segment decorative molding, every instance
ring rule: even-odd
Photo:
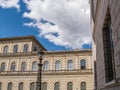
[[[42,71],[42,75],[93,75],[93,73],[92,69],[80,70],[82,69],[76,69],[74,70],[52,70]],[[13,71],[15,72],[7,71],[2,71],[4,72],[0,72],[0,76],[37,76],[38,72],[36,71]]]

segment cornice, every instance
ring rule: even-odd
[[[36,36],[18,36],[14,37],[10,37],[4,38],[0,38],[0,42],[10,41],[8,42],[17,40],[19,41],[20,40],[25,40],[29,39],[36,42],[40,47],[42,47],[43,50],[46,51],[45,47],[34,37]]]
[[[61,56],[65,55],[63,56],[68,55],[77,55],[90,56],[92,55],[92,51],[90,50],[78,50],[80,51],[76,50],[78,51],[74,50],[72,51],[42,51],[46,54],[42,57],[47,56],[59,56],[63,55]],[[37,56],[38,55],[37,52],[29,52],[25,53],[23,52],[20,52],[16,53],[7,53],[3,54],[5,53],[0,53],[0,57],[12,57],[25,56]]]
[[[60,71],[53,70],[43,71],[42,73],[43,77],[45,74],[45,76],[50,75],[93,75],[92,69],[81,70],[79,69],[77,70],[58,70]],[[17,71],[12,72],[10,71],[3,71],[5,72],[0,72],[0,76],[37,76],[38,72],[36,71],[32,72],[34,71],[23,71],[25,72]]]

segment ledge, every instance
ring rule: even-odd
[[[92,75],[93,74],[92,69],[80,70],[82,69],[75,69],[73,70],[52,70],[42,71],[42,75],[88,75],[88,74]],[[0,76],[33,76],[38,74],[38,72],[36,71],[13,71],[15,72],[9,71],[2,71],[4,72],[0,72]]]
[[[113,80],[107,83],[102,87],[100,89],[112,88],[113,87],[120,86],[120,84],[119,79],[114,79],[116,80]]]

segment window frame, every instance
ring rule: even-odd
[[[4,54],[7,54],[8,52],[8,45],[5,45],[3,51]]]
[[[37,47],[35,46],[33,49],[33,51],[37,52],[35,51],[37,51]]]
[[[35,82],[31,82],[30,85],[30,90],[35,90]],[[33,84],[33,88],[32,86]]]
[[[23,82],[21,82],[20,81],[19,86],[18,90],[19,90],[23,90],[24,86]],[[21,85],[22,85],[22,89],[21,89]]]
[[[42,85],[42,90],[47,90],[47,82],[43,82]]]
[[[13,52],[14,53],[18,53],[18,45],[14,45]]]
[[[73,90],[73,83],[72,82],[68,82],[67,85],[67,90]]]
[[[34,61],[32,64],[32,71],[37,71],[38,69],[38,65],[37,61]]]
[[[80,86],[81,88],[81,90],[86,90],[86,82],[81,82]]]
[[[14,62],[11,63],[10,71],[14,72],[16,68],[16,63]]]
[[[23,50],[24,53],[27,53],[28,51],[28,44],[25,44]]]
[[[26,62],[22,62],[21,65],[21,71],[24,71],[22,72],[26,71],[27,62],[26,64]],[[23,64],[24,64],[24,65],[23,66]]]
[[[73,63],[74,65],[73,60],[68,60],[67,67],[68,70],[73,70]]]
[[[59,60],[58,59],[55,63],[55,70],[60,70],[61,68],[61,61]]]
[[[83,59],[81,61],[80,59],[81,70],[85,70],[86,68],[86,61],[87,60]]]
[[[105,72],[106,83],[107,83],[115,79],[116,76],[115,73],[116,75],[115,71],[115,67],[114,52],[114,44],[112,34],[113,34],[112,31],[111,25],[112,27],[111,20],[110,11],[109,7],[108,7],[106,15],[104,22],[104,24],[102,29],[102,33],[103,37],[102,35],[103,41],[103,46],[104,58]]]
[[[0,90],[2,90],[2,82],[0,82]]]
[[[1,70],[0,71],[4,72],[5,70],[5,62],[4,62],[2,63],[1,64]],[[3,67],[3,65],[4,65],[4,66]]]
[[[49,69],[49,61],[45,61],[44,64],[44,71],[50,70]]]
[[[12,90],[13,88],[13,84],[14,83],[10,82],[8,84],[7,90]]]
[[[60,83],[59,82],[55,82],[55,84],[54,84],[54,90],[60,90]],[[59,84],[57,85],[57,84]],[[58,87],[57,86],[58,86]]]

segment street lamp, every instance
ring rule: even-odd
[[[43,66],[42,62],[43,58],[41,57],[45,54],[44,53],[42,50],[42,48],[39,52],[38,50],[38,56],[39,60],[38,67],[38,74],[36,84],[36,90],[42,90],[41,88],[41,84],[42,80],[41,82],[42,70],[42,64]]]

